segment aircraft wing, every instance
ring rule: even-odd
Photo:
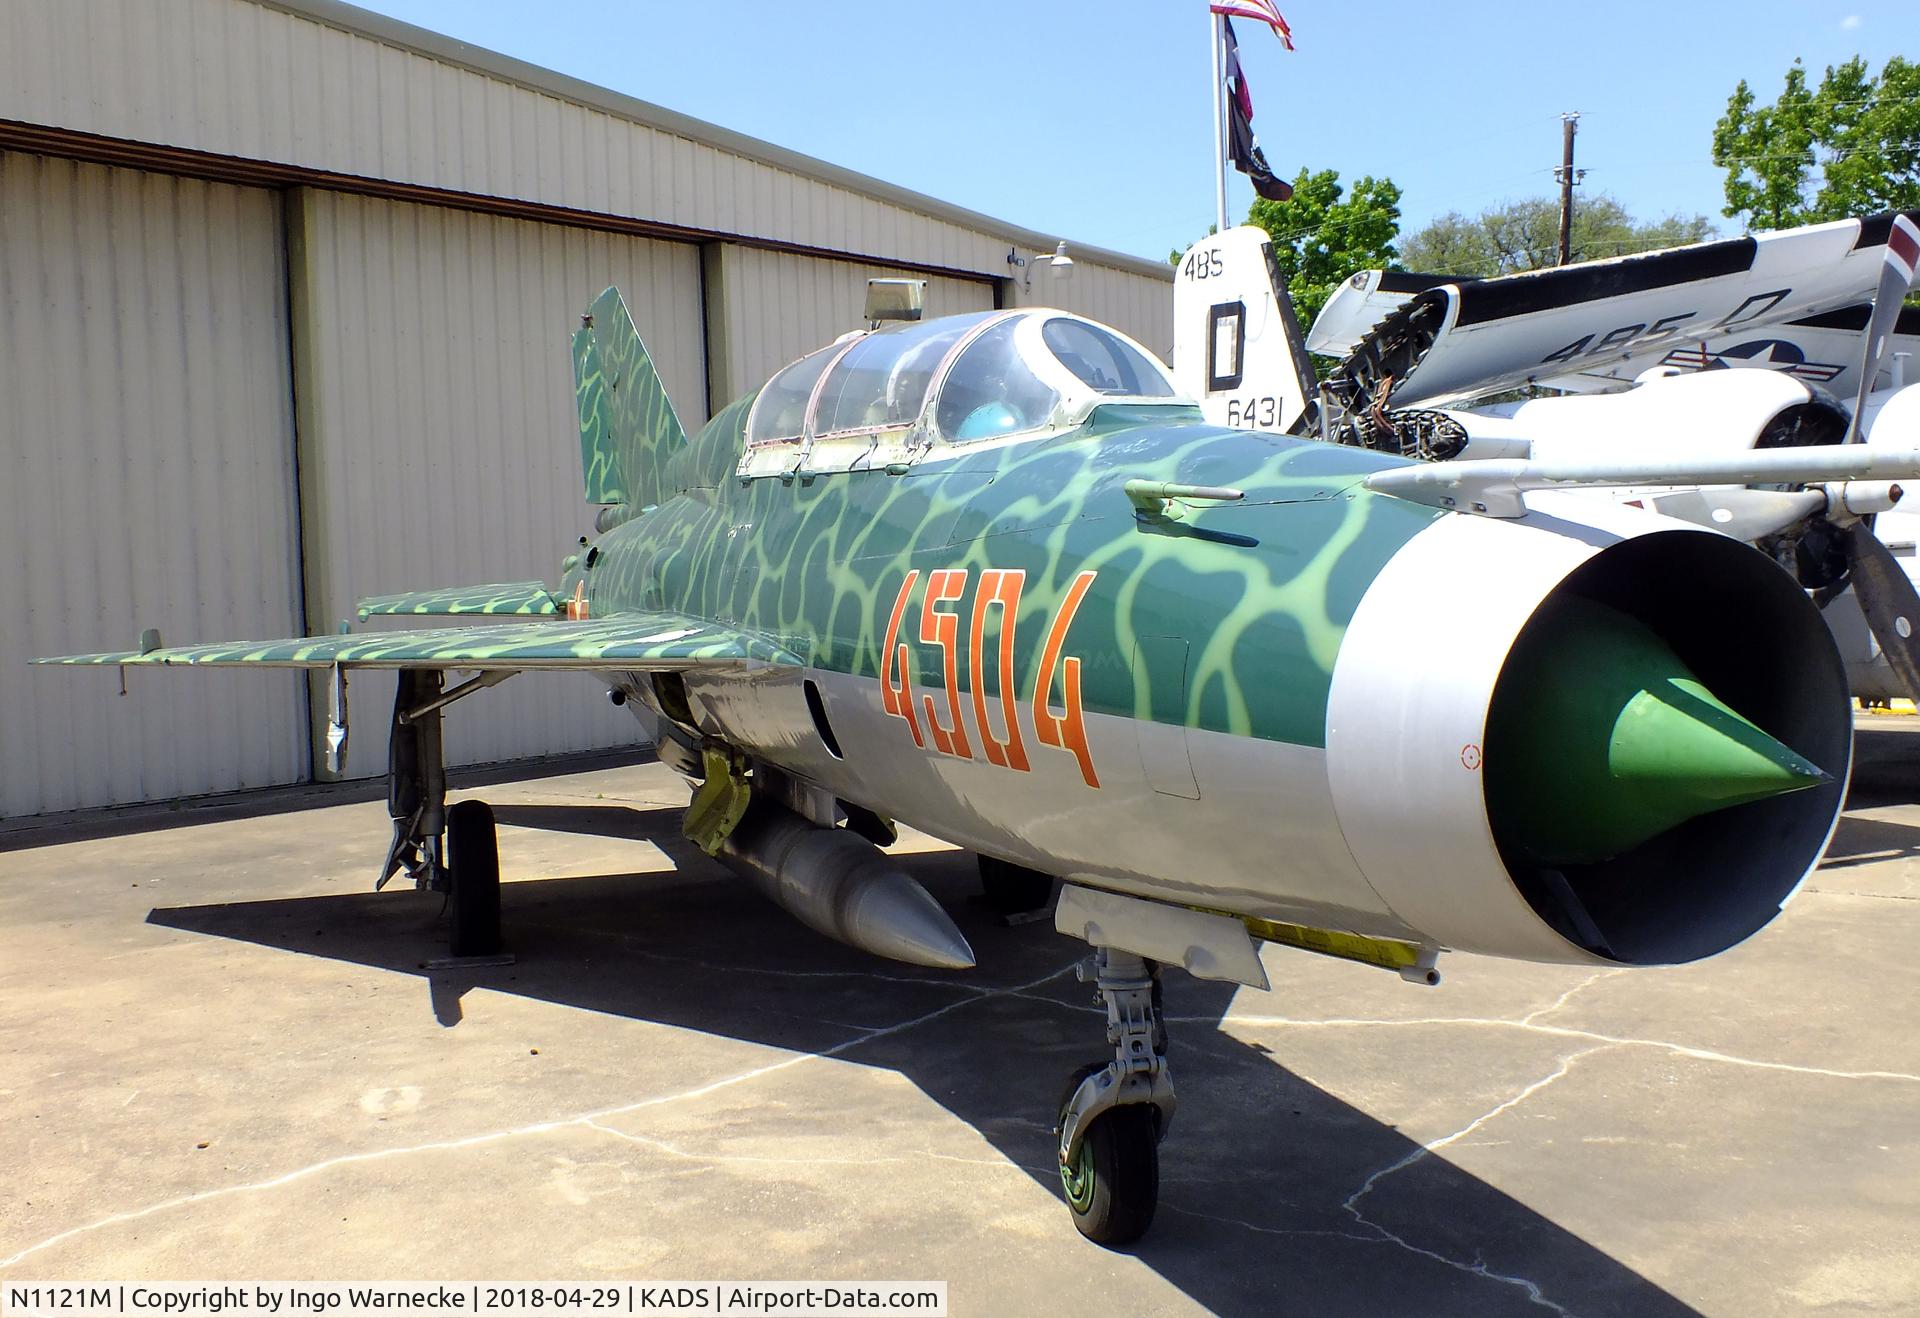
[[[357,610],[363,620],[373,616],[408,615],[508,615],[528,617],[552,616],[563,611],[542,581],[526,581],[461,587],[369,597],[358,601]]]
[[[1342,369],[1362,396],[1373,400],[1384,385],[1395,407],[1461,400],[1558,376],[1592,371],[1632,358],[1850,307],[1870,299],[1881,273],[1892,213],[1482,280],[1461,280],[1409,293],[1385,287],[1386,279],[1358,278],[1327,304],[1334,317],[1323,335],[1317,321],[1308,346],[1352,344]],[[1355,337],[1357,322],[1382,309],[1386,317]]]
[[[661,671],[803,664],[802,660],[769,638],[670,612],[631,612],[588,621],[527,622],[167,647],[41,659],[37,663],[91,665],[242,666],[321,669],[332,668],[504,670]]]
[[[1772,370],[1820,386],[1845,399],[1858,392],[1861,349],[1872,307],[1863,304],[1755,329],[1744,329],[1709,339],[1652,345],[1614,363],[1540,381],[1543,385],[1572,392],[1616,391],[1627,387],[1643,372],[1658,366],[1688,372],[1736,368]],[[1920,308],[1908,307],[1901,311],[1886,355],[1920,358]]]

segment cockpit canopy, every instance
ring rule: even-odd
[[[902,324],[844,338],[789,365],[767,382],[750,413],[741,475],[768,474],[804,465],[813,470],[847,469],[884,453],[883,462],[921,454],[936,444],[973,444],[1078,425],[1100,403],[1124,400],[1176,402],[1176,391],[1164,367],[1135,343],[1107,327],[1068,313],[1035,309],[976,313]],[[852,444],[841,462],[831,452]],[[798,460],[816,453],[826,461]]]

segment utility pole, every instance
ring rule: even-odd
[[[1554,174],[1561,187],[1561,201],[1559,231],[1559,266],[1569,265],[1571,257],[1571,231],[1573,207],[1573,189],[1584,175],[1585,170],[1574,170],[1574,146],[1580,112],[1563,112],[1563,162]]]

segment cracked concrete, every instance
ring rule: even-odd
[[[1578,1052],[1561,1060],[1555,1070],[1480,1115],[1455,1132],[1423,1144],[1388,1166],[1375,1171],[1341,1203],[1341,1209],[1378,1236],[1404,1250],[1438,1260],[1467,1274],[1522,1288],[1532,1303],[1566,1315],[1568,1308],[1546,1297],[1540,1283],[1521,1276],[1495,1272],[1488,1267],[1483,1256],[1477,1255],[1471,1263],[1419,1246],[1364,1215],[1358,1204],[1372,1193],[1377,1183],[1464,1139],[1568,1074],[1576,1062],[1602,1051],[1607,1045]]]
[[[1772,929],[1714,963],[1663,972],[1597,971],[1447,957],[1440,989],[1415,989],[1379,972],[1270,948],[1271,993],[1169,982],[1180,1111],[1163,1151],[1162,1215],[1143,1249],[1113,1255],[1080,1242],[1056,1197],[1049,1110],[1065,1072],[1102,1052],[1099,1014],[1068,971],[1078,951],[1043,925],[1001,930],[971,906],[968,858],[911,837],[908,863],[958,916],[982,959],[967,977],[889,967],[817,938],[733,883],[677,838],[673,776],[653,766],[491,785],[479,794],[499,804],[514,967],[460,976],[424,970],[443,933],[438,899],[366,888],[386,831],[380,805],[326,798],[318,808],[220,812],[45,836],[1,837],[0,1148],[13,1179],[0,1204],[0,1277],[935,1277],[951,1282],[955,1313],[1365,1313],[1766,1314],[1900,1311],[1920,1295],[1920,1073],[1909,1041],[1920,998],[1905,919],[1920,888],[1920,808],[1876,802],[1844,824],[1831,860]]]

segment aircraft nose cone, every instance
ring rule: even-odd
[[[1658,634],[1625,613],[1580,597],[1550,602],[1549,610],[1515,647],[1489,713],[1485,767],[1488,811],[1502,842],[1534,863],[1549,867],[1594,863],[1625,852],[1698,815],[1828,783],[1832,777],[1716,698]]]
[[[861,886],[846,908],[842,921],[849,941],[879,955],[912,964],[941,969],[971,969],[976,963],[971,946],[941,906],[918,882],[896,870]]]

